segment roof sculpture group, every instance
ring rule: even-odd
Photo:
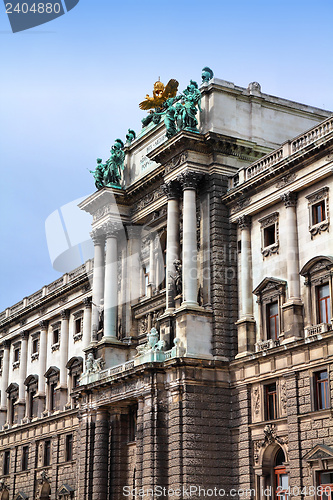
[[[139,104],[140,109],[149,111],[148,115],[142,119],[142,124],[143,130],[151,124],[158,125],[163,117],[166,130],[166,135],[168,140],[182,130],[199,133],[197,115],[198,109],[201,113],[201,93],[196,82],[192,80],[183,92],[177,95],[179,83],[174,79],[170,79],[166,86],[159,80],[154,85],[152,98],[147,94],[145,100]],[[125,161],[124,142],[120,139],[116,139],[114,144],[110,150],[110,157],[104,164],[101,158],[97,158],[97,165],[94,171],[89,170],[93,174],[95,181],[95,185],[98,190],[107,187],[111,187],[121,189],[122,172],[124,171],[124,159]],[[204,67],[202,71],[202,83],[208,83],[214,76],[213,72],[209,67]],[[129,128],[126,137],[126,146],[129,146],[136,137],[135,131]]]

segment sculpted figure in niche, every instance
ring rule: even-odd
[[[174,281],[175,286],[175,290],[176,296],[182,295],[182,264],[180,260],[176,260],[174,261],[174,265],[176,272],[176,273],[172,278]]]

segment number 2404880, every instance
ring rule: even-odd
[[[7,14],[19,13],[26,14],[28,13],[41,14],[45,13],[50,14],[59,14],[61,10],[61,5],[58,3],[53,4],[51,3],[34,3],[30,6],[26,3],[18,3],[14,4],[10,3],[6,3],[6,10]]]

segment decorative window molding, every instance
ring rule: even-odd
[[[57,321],[56,323],[52,324],[51,323],[52,333],[52,341],[51,348],[52,352],[59,350],[60,345],[61,333],[61,321]]]
[[[261,252],[264,258],[279,253],[279,212],[275,212],[271,214],[262,218],[258,221],[261,227]]]
[[[329,217],[329,188],[326,186],[305,197],[308,201],[309,217],[309,230],[311,234],[311,240],[315,236],[325,231],[329,231],[330,218]]]
[[[12,364],[13,370],[18,369],[20,365],[21,349],[21,342],[19,341],[20,342],[15,342],[13,345],[13,366]]]
[[[59,397],[59,393],[57,390],[59,382],[60,370],[56,366],[51,366],[44,375],[47,380],[48,390],[47,404],[48,406],[46,410],[47,413],[50,414],[59,409],[59,403],[60,405]]]
[[[333,291],[333,261],[332,257],[324,256],[318,256],[311,259],[303,267],[299,274],[305,278],[306,292],[306,314],[305,337],[314,337],[332,329]],[[323,298],[325,301],[326,313],[325,317],[328,321],[322,322],[322,312],[320,309],[323,305]],[[323,297],[321,293],[324,287],[327,291],[327,296]]]
[[[284,327],[283,323],[282,306],[285,301],[286,291],[286,281],[270,277],[267,277],[259,284],[253,292],[258,297],[257,302],[259,306],[259,323],[260,339],[256,346],[256,352],[265,350],[279,345],[281,337],[283,338]],[[277,321],[278,329],[275,333],[274,338],[270,338],[270,329],[268,312],[270,307],[276,303],[277,305]]]
[[[28,406],[27,417],[27,421],[30,421],[38,416],[38,401],[35,396],[37,395],[38,391],[38,375],[30,375],[25,379],[24,384],[26,386],[26,390],[28,395],[27,402]]]
[[[76,342],[82,339],[83,335],[83,310],[81,310],[73,314],[74,319],[73,332],[73,338],[74,342]]]
[[[40,332],[35,332],[37,333],[32,334],[31,339],[31,361],[34,361],[38,359],[39,358],[40,342]]]

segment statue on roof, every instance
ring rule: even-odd
[[[196,117],[197,111],[197,106],[200,112],[202,111],[201,106],[201,93],[198,87],[198,83],[190,79],[190,83],[184,91],[182,97],[182,103],[184,107],[183,114],[183,119],[182,128],[194,132],[198,132],[198,121]]]
[[[135,141],[136,135],[136,134],[134,130],[130,129],[128,129],[128,133],[126,135],[126,144],[129,145],[131,144],[134,139]]]
[[[165,103],[167,100],[176,96],[179,84],[177,80],[173,79],[170,79],[166,86],[159,80],[155,82],[153,91],[153,95],[151,98],[147,93],[146,99],[139,104],[140,109],[149,111],[148,116],[142,119],[142,123],[143,127],[147,126],[152,122],[156,124],[160,122],[161,118],[161,114],[165,111],[167,107]]]
[[[214,74],[212,70],[208,67],[204,67],[202,70],[202,83],[207,83],[213,78]]]
[[[104,165],[101,158],[97,158],[97,165],[94,171],[89,170],[93,175],[95,179],[95,185],[97,189],[101,189],[104,187],[111,187],[120,188],[121,186],[120,184],[122,173],[124,169],[124,164],[125,154],[123,150],[124,144],[121,139],[116,139],[115,144],[111,147],[110,152],[111,153],[109,158]]]

